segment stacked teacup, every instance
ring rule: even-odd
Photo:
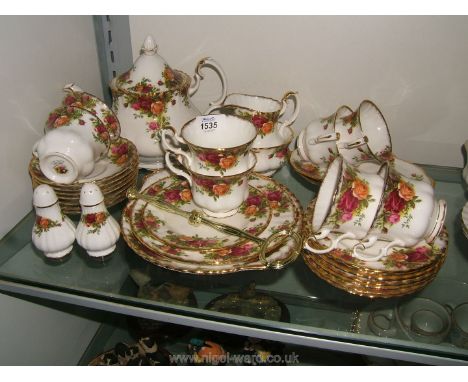
[[[249,191],[248,182],[249,175],[253,172],[257,162],[256,155],[250,151],[252,145],[257,136],[257,130],[251,122],[235,116],[219,114],[196,117],[185,124],[178,135],[172,129],[165,129],[162,134],[162,143],[166,151],[166,164],[172,172],[187,179],[191,187],[193,200],[208,216],[221,218],[233,215],[248,196]],[[176,154],[178,163],[173,160],[172,154]]]
[[[254,171],[266,176],[271,176],[285,164],[288,156],[288,148],[294,137],[294,133],[290,126],[295,122],[300,110],[300,102],[296,92],[289,91],[279,100],[262,96],[234,93],[227,95],[221,104],[214,104],[206,113],[219,112],[240,117],[252,123],[257,128],[257,136],[252,145],[252,151],[256,154],[257,162]],[[294,105],[291,112],[288,112],[288,101]]]
[[[319,122],[311,123],[298,137],[299,152],[321,167],[325,173],[315,204],[311,225],[311,235],[305,242],[305,247],[308,251],[318,254],[327,253],[340,247],[345,239],[352,245],[352,256],[363,261],[377,261],[390,254],[393,247],[411,247],[422,241],[430,244],[442,230],[446,213],[446,202],[435,197],[433,184],[417,176],[401,173],[392,151],[390,135],[383,115],[374,103],[365,99],[354,113],[348,106],[341,106],[334,115]],[[325,246],[310,246],[308,240],[326,242]],[[378,252],[367,251],[379,242]]]

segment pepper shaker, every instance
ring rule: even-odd
[[[120,235],[120,228],[118,223],[108,212],[104,202],[104,197],[99,187],[93,183],[85,183],[82,187],[80,195],[80,203],[82,212],[76,233],[77,243],[86,250],[89,256],[96,258],[102,258],[110,255],[114,250],[118,239]]]

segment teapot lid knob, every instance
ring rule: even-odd
[[[143,45],[142,50],[144,54],[151,55],[155,54],[157,51],[158,47],[153,38],[151,35],[148,35],[145,39]]]

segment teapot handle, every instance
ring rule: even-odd
[[[188,90],[188,96],[191,97],[197,92],[200,85],[200,81],[204,78],[200,72],[203,67],[208,67],[212,69],[216,72],[219,77],[221,81],[221,95],[216,101],[210,102],[209,106],[217,105],[221,105],[224,101],[227,95],[227,83],[226,76],[223,70],[219,64],[213,59],[209,57],[207,57],[200,60],[196,66],[195,73],[193,77],[192,82]]]
[[[289,126],[294,123],[299,113],[300,109],[300,100],[297,92],[289,91],[283,96],[283,97],[281,101],[283,105],[281,110],[280,113],[280,117],[281,115],[282,117],[286,110],[287,106],[287,101],[288,99],[292,99],[294,103],[294,109],[292,114],[286,121],[282,121],[283,126]]]

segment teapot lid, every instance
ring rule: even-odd
[[[139,93],[144,93],[163,92],[169,90],[179,89],[185,85],[187,87],[187,75],[181,72],[172,70],[165,60],[157,52],[158,47],[151,35],[148,35],[145,39],[142,47],[140,56],[135,61],[131,69],[117,77],[116,82],[116,87],[120,90]]]

